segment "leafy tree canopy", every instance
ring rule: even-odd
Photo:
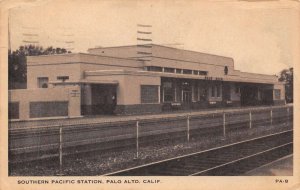
[[[63,48],[55,48],[51,46],[44,49],[43,47],[39,46],[29,45],[25,45],[27,46],[20,46],[17,50],[13,51],[9,50],[8,55],[8,59],[9,81],[9,89],[22,88],[26,88],[27,75],[27,71],[26,56],[35,56],[44,55],[59,54],[72,53]]]
[[[285,69],[280,72],[279,81],[284,82],[285,82],[285,95],[287,103],[292,103],[293,101],[293,68],[288,68],[290,69]]]

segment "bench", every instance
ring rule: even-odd
[[[172,102],[171,104],[171,108],[174,109],[179,109],[181,107],[181,103],[179,102]]]
[[[211,105],[214,105],[218,102],[214,101],[209,101],[210,106]]]

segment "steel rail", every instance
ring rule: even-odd
[[[278,135],[286,133],[293,132],[293,130],[287,130],[285,131],[284,131],[263,136],[245,140],[229,144],[213,148],[206,150],[196,152],[184,155],[178,156],[172,158],[166,159],[159,161],[149,163],[138,166],[133,167],[122,170],[117,171],[105,174],[102,175],[106,176],[109,176],[120,173],[127,172],[131,170],[139,169],[148,166],[150,166],[158,164],[175,160],[183,158],[205,153],[226,148],[237,145],[253,141]]]
[[[274,147],[257,153],[234,160],[217,166],[207,169],[191,174],[188,176],[193,176],[208,172],[209,171],[210,171],[221,168],[228,165],[244,160],[255,156],[260,155],[264,153],[268,152],[272,150],[277,150],[275,149],[281,148],[287,145],[293,144],[293,142],[288,142],[290,143],[285,143],[285,144]]]

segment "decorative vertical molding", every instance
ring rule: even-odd
[[[161,103],[160,88],[162,87],[159,85],[158,85],[158,103]]]

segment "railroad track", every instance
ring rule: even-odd
[[[111,176],[226,176],[241,175],[248,171],[277,159],[293,153],[293,130],[286,131],[261,137],[248,140],[204,151],[198,152],[161,161],[127,169],[111,173],[104,175]]]

